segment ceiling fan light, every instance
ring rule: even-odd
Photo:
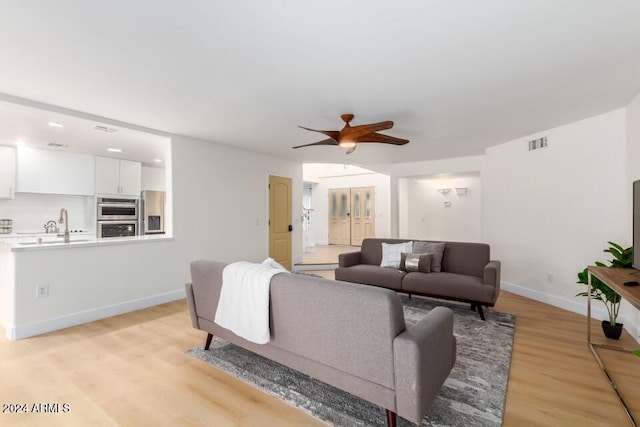
[[[356,146],[356,143],[352,141],[341,141],[340,143],[339,141],[339,146],[343,148],[352,148]]]

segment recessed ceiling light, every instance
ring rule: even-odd
[[[122,151],[122,149],[118,148],[107,148],[107,151],[117,153],[121,153]]]
[[[153,160],[155,161],[153,162],[160,163],[162,162],[162,160],[157,158]]]
[[[61,124],[56,122],[49,122],[49,126],[52,127],[61,128],[65,127]]]

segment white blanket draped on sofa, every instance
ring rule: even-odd
[[[238,262],[227,265],[223,271],[223,282],[219,302],[215,316],[215,323],[254,343],[265,344],[270,341],[269,310],[270,280],[276,274],[288,271],[272,259],[268,258],[260,264],[245,262]]]

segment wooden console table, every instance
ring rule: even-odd
[[[600,347],[619,351],[632,352],[633,349],[608,344],[594,343],[591,338],[591,310],[592,276],[595,276],[617,293],[636,308],[640,310],[640,286],[629,287],[623,285],[624,282],[633,281],[640,281],[638,270],[632,269],[612,268],[606,267],[588,266],[588,307],[587,320],[588,344],[591,351],[603,372],[604,372],[623,406],[632,424],[637,427],[638,423],[621,392],[597,351],[597,347]]]

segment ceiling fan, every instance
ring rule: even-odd
[[[358,143],[383,143],[395,145],[402,145],[406,144],[410,141],[378,133],[377,132],[383,130],[390,129],[394,126],[394,121],[387,121],[376,123],[351,126],[350,123],[354,118],[354,114],[342,114],[341,117],[346,124],[340,131],[334,131],[316,130],[301,126],[298,126],[303,129],[324,134],[330,138],[318,142],[292,147],[294,149],[311,146],[330,145],[339,146],[344,148],[348,148],[346,155],[354,152]]]

